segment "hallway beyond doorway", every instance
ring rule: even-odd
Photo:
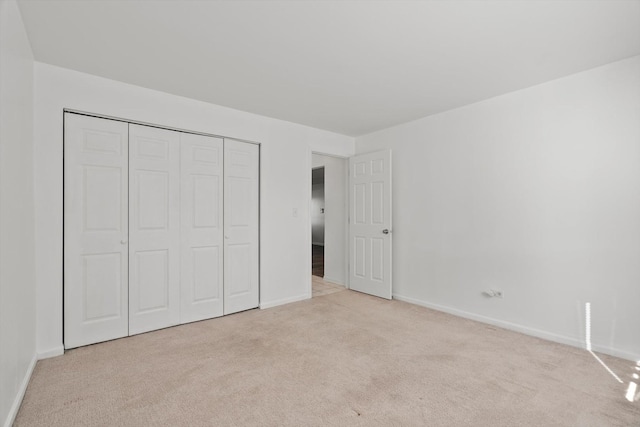
[[[312,245],[312,275],[322,278],[324,277],[324,247],[319,245]]]
[[[321,278],[316,276],[312,276],[312,298],[327,295],[346,290],[344,286],[325,281]]]

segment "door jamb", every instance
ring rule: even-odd
[[[336,158],[346,161],[346,170],[344,186],[346,199],[344,214],[345,214],[345,226],[346,232],[344,237],[345,263],[345,281],[344,285],[346,289],[350,289],[349,282],[349,243],[348,238],[349,216],[349,187],[348,183],[349,171],[349,157],[308,149],[307,158],[307,198],[308,206],[307,237],[307,273],[308,281],[307,286],[308,298],[312,298],[312,231],[311,208],[312,190],[311,192],[312,182],[313,154]]]

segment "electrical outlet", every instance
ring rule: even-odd
[[[490,298],[503,298],[503,294],[501,290],[489,289],[483,291],[482,294]]]

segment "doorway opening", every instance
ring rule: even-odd
[[[347,159],[313,153],[312,157],[310,214],[311,218],[311,249],[312,297],[322,296],[345,290],[347,274],[347,173]]]
[[[312,275],[317,277],[324,278],[324,245],[325,223],[324,213],[325,209],[325,185],[324,181],[325,167],[323,166],[312,169],[312,190],[311,211],[312,233]]]

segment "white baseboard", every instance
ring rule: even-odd
[[[43,352],[38,352],[37,356],[38,360],[40,360],[54,357],[59,356],[64,354],[64,348],[62,345],[57,347],[47,350]]]
[[[312,298],[310,294],[304,294],[297,296],[283,299],[274,301],[266,302],[260,302],[260,309],[266,309],[286,304],[300,301]]]
[[[18,391],[6,419],[4,423],[4,427],[11,427],[14,422],[19,410],[31,377],[37,361],[38,360],[35,354],[30,362],[24,377],[21,383]]]
[[[469,312],[460,310],[450,307],[396,294],[393,294],[393,299],[414,304],[468,319],[492,325],[550,341],[568,345],[580,348],[585,348],[585,343],[580,339],[561,335],[550,332],[537,329]],[[592,348],[594,351],[629,360],[634,362],[640,360],[640,356],[624,350],[601,346],[593,344]]]

